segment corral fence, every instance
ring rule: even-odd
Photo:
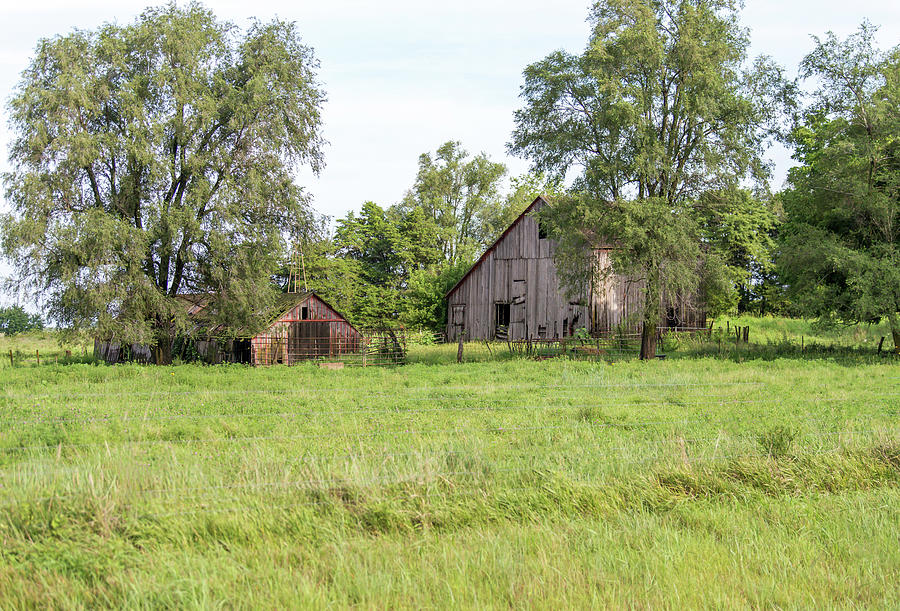
[[[231,363],[242,363],[258,366],[307,364],[311,362],[329,364],[335,368],[350,366],[398,365],[406,362],[408,350],[406,329],[385,327],[344,333],[331,333],[324,335],[305,333],[265,333],[252,338],[207,338],[177,337],[174,343],[173,356],[184,362],[198,361],[210,364]],[[96,340],[94,350],[95,357],[109,363],[128,362],[151,362],[149,347],[142,345],[132,345]]]
[[[510,353],[517,356],[523,356],[540,360],[565,356],[571,358],[590,358],[608,359],[634,356],[640,353],[641,345],[641,332],[609,331],[607,332],[597,332],[590,335],[547,339],[543,338],[506,341]],[[709,339],[712,328],[702,327],[662,327],[657,330],[657,345],[661,347],[666,338],[685,337]]]

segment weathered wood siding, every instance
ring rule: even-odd
[[[322,356],[338,356],[345,353],[357,352],[360,348],[361,335],[349,322],[315,295],[310,295],[281,316],[264,331],[251,338],[251,363],[258,365],[281,363],[288,364]]]
[[[600,333],[623,327],[634,332],[640,330],[639,314],[643,297],[644,283],[613,274],[592,286],[586,286],[581,295],[568,296],[560,288],[554,260],[555,244],[551,239],[540,239],[538,222],[531,215],[546,203],[539,197],[486,252],[462,280],[448,295],[448,316],[447,339],[454,342],[464,330],[467,339],[490,339],[495,337],[497,326],[497,304],[509,304],[508,339],[513,340],[565,337],[584,327],[591,333]],[[661,314],[661,326],[695,327],[705,325],[705,315],[700,308],[681,303],[674,307],[664,303]],[[594,253],[599,270],[610,266],[610,249],[598,249]]]

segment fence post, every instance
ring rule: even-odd
[[[746,344],[750,343],[749,342],[749,334],[750,328],[751,327],[747,326],[743,328],[743,342]]]
[[[458,344],[457,363],[461,363],[463,356],[463,340],[465,332],[464,330],[460,331]]]
[[[13,353],[12,349],[9,349],[9,353],[10,365],[12,368],[14,365]]]
[[[40,357],[39,350],[36,350],[37,362],[38,367],[40,364]]]
[[[885,336],[882,336],[879,342],[878,346],[878,350],[877,351],[879,355],[882,351],[882,348],[885,340]]]

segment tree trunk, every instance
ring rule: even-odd
[[[657,347],[657,325],[654,323],[649,323],[645,321],[642,328],[640,360],[654,359],[656,357]]]
[[[644,296],[640,360],[656,359],[657,343],[657,334],[660,316],[661,296],[658,268],[654,263],[648,266],[648,271]]]
[[[889,316],[889,320],[896,353],[900,354],[900,313],[895,313]]]
[[[157,319],[156,324],[157,329],[156,334],[156,342],[151,348],[151,354],[156,365],[168,365],[172,363],[172,352],[174,340],[174,330],[171,323]]]
[[[168,365],[172,363],[172,341],[170,340],[161,338],[152,348],[152,353],[155,365]]]

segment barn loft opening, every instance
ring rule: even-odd
[[[302,306],[301,311],[301,320],[308,320],[309,318],[309,310],[308,306]]]
[[[545,224],[542,219],[538,219],[538,239],[548,239],[548,233]]]

